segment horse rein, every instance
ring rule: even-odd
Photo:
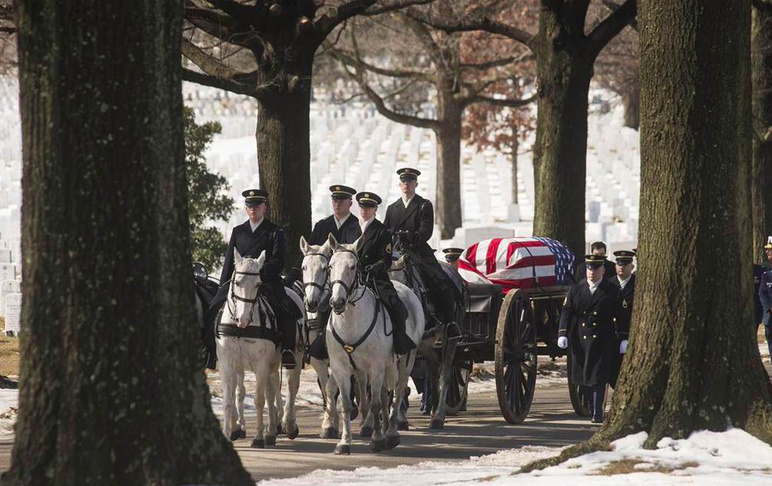
[[[346,292],[347,296],[346,301],[353,305],[364,297],[366,287],[362,286],[364,290],[363,290],[358,298],[351,300],[353,293],[360,287],[361,281],[361,268],[359,257],[355,251],[346,249],[340,249],[335,252],[345,253],[349,253],[353,255],[357,262],[357,267],[354,279],[350,286],[344,281],[340,279],[329,282],[331,291],[335,284],[338,284],[342,286]]]
[[[246,272],[234,271],[234,277],[230,282],[230,298],[243,302],[252,306],[249,313],[249,320],[247,326],[248,326],[253,322],[254,308],[259,299],[259,288],[261,284],[260,281],[256,287],[255,298],[250,299],[237,295],[234,289],[234,282],[233,281],[236,275],[259,276],[259,272]],[[228,299],[227,304],[228,310],[235,323],[236,318],[234,310],[230,307],[230,302]]]
[[[315,282],[316,281],[310,282],[303,282],[303,289],[304,295],[307,287],[317,288],[323,295],[327,288],[326,284],[327,280],[325,277],[325,285],[321,285]],[[303,256],[307,257],[316,256],[323,258],[325,260],[327,271],[329,271],[329,258],[325,254],[321,253],[309,253]]]

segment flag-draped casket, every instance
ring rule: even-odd
[[[574,255],[566,246],[558,241],[547,238],[535,237],[519,237],[517,238],[494,238],[475,243],[464,251],[459,260],[459,273],[468,283],[491,283],[500,285],[505,293],[512,289],[544,289],[572,285]]]

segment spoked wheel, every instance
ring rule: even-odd
[[[467,398],[468,388],[469,381],[473,363],[470,361],[452,365],[451,371],[450,381],[446,399],[446,415],[455,416],[462,408]]]
[[[567,355],[567,363],[568,383],[570,399],[574,410],[580,417],[587,417],[591,416],[590,398],[584,391],[583,387],[575,384],[572,380],[572,367],[573,365],[570,350]]]
[[[505,298],[499,314],[496,336],[495,359],[496,386],[499,406],[503,416],[508,423],[519,424],[524,421],[530,409],[533,399],[536,379],[537,361],[536,330],[529,297],[522,290],[513,290]]]

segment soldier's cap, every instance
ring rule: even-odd
[[[772,236],[769,236],[766,244],[764,247],[765,250],[770,249],[772,249]]]
[[[397,170],[397,174],[398,174],[401,181],[417,180],[418,176],[420,176],[421,172],[419,170],[405,167]]]
[[[257,206],[262,204],[266,202],[268,195],[267,191],[259,189],[248,189],[244,191],[243,190],[242,195],[245,199],[245,206]]]
[[[356,200],[360,206],[369,207],[376,207],[381,204],[382,200],[381,197],[374,193],[370,192],[360,192],[356,194]]]
[[[445,259],[449,261],[455,261],[459,259],[464,250],[463,248],[450,247],[442,250],[445,255]]]
[[[616,262],[621,265],[631,264],[636,252],[628,250],[619,250],[612,253],[616,258]]]
[[[343,185],[332,185],[330,187],[331,195],[332,199],[351,199],[355,195],[357,191],[350,187]]]
[[[589,254],[585,256],[585,260],[587,268],[594,269],[599,268],[603,266],[605,260],[605,256],[601,255]]]

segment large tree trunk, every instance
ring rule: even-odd
[[[565,34],[557,24],[557,16],[553,13],[542,11],[540,23],[540,40],[537,44],[537,72],[539,89],[537,127],[534,149],[535,209],[533,231],[535,235],[557,239],[568,245],[575,255],[583,255],[585,248],[585,197],[588,97],[589,86],[593,71],[594,56],[582,56],[577,46],[570,52],[565,49],[570,43],[565,39],[557,40]]]
[[[640,124],[640,83],[637,77],[635,77],[631,86],[628,86],[626,91],[622,94],[622,98],[624,107],[624,126],[638,131]]]
[[[442,124],[435,131],[437,139],[436,214],[437,224],[440,229],[442,239],[449,239],[453,237],[456,229],[462,226],[460,170],[461,160],[461,127],[463,111],[463,106],[456,100],[452,81],[438,83],[438,119]]]
[[[19,2],[20,87],[23,142],[23,293],[19,413],[10,471],[3,476],[3,485],[109,485],[250,484],[251,480],[218,427],[197,358],[198,328],[194,323],[179,67],[182,3],[136,0],[129,2],[54,2],[31,0]]]
[[[753,134],[752,199],[753,249],[754,263],[761,264],[764,259],[763,247],[768,236],[772,234],[772,192],[769,188],[772,183],[772,11],[766,8],[762,10],[753,8],[752,44],[753,102]]]
[[[644,0],[641,4],[641,152],[642,156],[640,269],[630,345],[612,405],[611,417],[595,439],[611,439],[643,430],[649,432],[648,445],[653,446],[663,436],[682,438],[699,429],[721,431],[730,426],[741,427],[772,444],[772,387],[760,360],[752,317],[752,284],[750,275],[749,172],[749,1],[719,2]]]
[[[272,221],[285,229],[289,250],[289,257],[286,263],[287,267],[291,266],[297,259],[300,254],[299,239],[301,235],[309,236],[311,224],[310,160],[310,81],[311,75],[309,66],[308,82],[297,82],[293,89],[276,89],[258,99],[258,116],[256,136],[259,173],[261,188],[269,190],[269,217]]]

